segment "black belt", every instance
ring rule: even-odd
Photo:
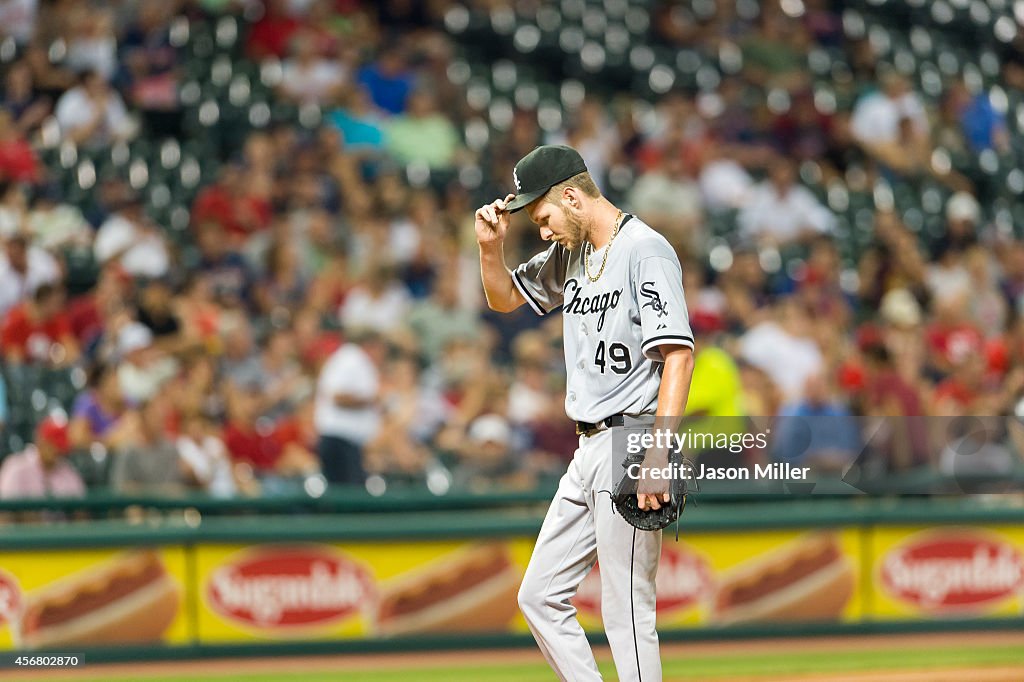
[[[579,435],[589,436],[602,430],[602,426],[609,428],[623,426],[624,422],[624,416],[620,414],[611,416],[598,423],[592,423],[579,421],[575,422],[576,426],[576,434]]]

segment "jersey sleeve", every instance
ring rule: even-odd
[[[563,291],[568,260],[566,250],[558,244],[552,244],[547,250],[536,255],[527,262],[518,266],[512,273],[514,284],[534,311],[539,315],[544,315],[563,304]]]
[[[663,344],[679,345],[694,348],[694,343],[683,292],[681,268],[673,253],[672,257],[665,255],[651,255],[641,258],[637,264],[633,285],[640,317],[642,336],[641,351],[650,359],[658,362],[665,360],[659,346]]]

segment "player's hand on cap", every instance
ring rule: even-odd
[[[499,199],[478,209],[475,214],[475,228],[477,240],[479,244],[499,243],[504,240],[510,221],[510,214],[505,211],[505,207],[516,195],[510,194],[503,199]]]

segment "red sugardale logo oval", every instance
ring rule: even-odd
[[[357,613],[373,596],[373,583],[364,568],[331,548],[307,547],[275,547],[242,554],[212,572],[206,584],[206,599],[214,611],[227,618],[251,626],[270,628],[322,625],[341,620]]]
[[[882,583],[885,589],[896,598],[926,610],[970,610],[1012,596],[1024,586],[1024,561],[1015,547],[994,537],[980,534],[941,535],[929,534],[910,541],[892,550],[883,557],[880,570]]]
[[[656,578],[657,612],[663,612],[685,609],[693,606],[705,595],[710,594],[713,581],[712,572],[705,560],[698,554],[679,547],[664,545]],[[580,612],[599,616],[601,596],[600,565],[596,565],[582,583],[572,602]]]

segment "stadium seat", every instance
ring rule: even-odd
[[[216,47],[218,51],[223,53],[233,51],[239,41],[240,30],[238,21],[233,15],[226,15],[219,18],[217,21],[214,34]]]
[[[20,433],[9,427],[4,433],[2,439],[0,439],[0,447],[2,447],[5,455],[21,451],[26,446],[26,441]]]
[[[76,469],[89,490],[102,490],[109,486],[111,473],[114,457],[106,448],[97,443],[88,449],[77,449],[68,454],[68,460]]]
[[[0,64],[7,64],[15,60],[18,55],[18,46],[13,36],[5,36],[0,43]]]
[[[96,283],[99,272],[99,267],[94,258],[92,248],[71,248],[64,251],[64,262],[66,274],[65,284],[69,297],[87,292]]]
[[[50,397],[49,404],[53,405],[54,401],[66,411],[70,411],[73,402],[78,393],[84,388],[86,381],[84,370],[76,367],[72,368],[59,368],[45,369],[43,373],[40,388]]]

